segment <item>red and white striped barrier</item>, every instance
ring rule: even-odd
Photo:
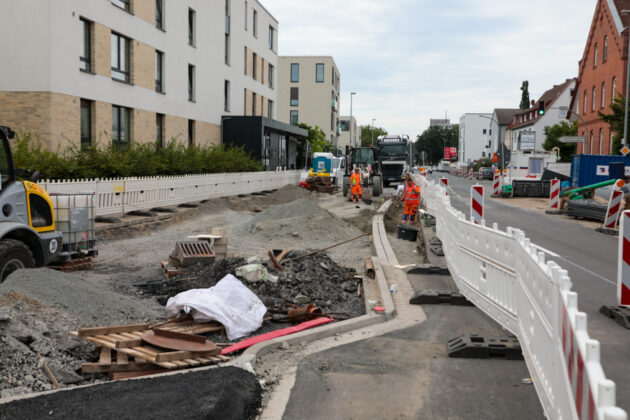
[[[443,177],[441,178],[440,179],[440,185],[442,185],[446,190],[446,195],[448,195],[448,190],[449,182],[448,178]]]
[[[560,188],[561,182],[557,179],[553,179],[551,182],[550,191],[550,195],[549,208],[553,210],[560,210],[560,199],[559,201],[560,193]]]
[[[621,218],[619,238],[618,269],[618,288],[617,292],[618,304],[621,305],[630,307],[630,211],[624,211]]]
[[[615,186],[611,194],[611,197],[608,205],[606,219],[605,219],[603,227],[609,229],[615,229],[617,226],[617,224],[622,207],[621,205],[624,195],[623,191],[621,189],[625,184],[623,180],[618,180],[615,184]]]
[[[471,187],[471,221],[477,224],[482,224],[484,213],[484,208],[483,210],[484,203],[484,199],[483,195],[484,191],[483,186],[479,185],[475,185]]]
[[[493,192],[492,196],[494,197],[498,197],[500,193],[500,177],[498,171],[495,171],[493,175]]]

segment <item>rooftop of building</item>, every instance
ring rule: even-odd
[[[550,89],[543,93],[539,99],[533,103],[533,105],[529,109],[522,110],[514,115],[509,126],[510,129],[516,129],[525,126],[533,125],[538,119],[538,109],[540,101],[544,101],[545,105],[545,109],[551,108],[565,90],[569,88],[577,79],[572,77],[559,85],[555,85]],[[525,117],[529,115],[529,118],[518,118],[521,116]]]

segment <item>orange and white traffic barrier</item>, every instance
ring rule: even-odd
[[[441,178],[440,179],[440,185],[444,187],[446,190],[446,195],[448,195],[448,192],[449,182],[448,178],[443,177]]]
[[[500,193],[500,180],[499,171],[495,171],[493,175],[493,192],[492,196],[494,197],[498,197]]]
[[[622,180],[618,180],[615,185],[611,194],[610,200],[608,206],[606,216],[603,227],[609,229],[616,229],[617,224],[622,207],[621,205],[624,195],[623,191],[621,189],[626,183]]]
[[[630,211],[624,211],[621,217],[619,239],[618,264],[618,285],[617,296],[619,305],[630,307]]]
[[[471,187],[471,221],[476,224],[482,224],[484,213],[484,190],[483,186],[479,185],[475,185]]]
[[[560,210],[560,189],[561,181],[557,179],[552,179],[550,187],[550,195],[549,208],[553,210]]]

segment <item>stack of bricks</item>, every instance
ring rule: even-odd
[[[214,242],[213,250],[215,254],[216,260],[223,259],[227,257],[228,246],[227,229],[214,227],[211,232],[212,235],[221,236],[221,239],[215,239]]]

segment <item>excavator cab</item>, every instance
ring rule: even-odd
[[[55,230],[54,213],[52,202],[46,190],[35,183],[36,176],[29,181],[18,181],[16,176],[9,141],[16,134],[8,127],[0,126],[0,278],[0,282],[4,281],[9,275],[18,269],[44,266],[56,259],[61,248],[62,233]]]

